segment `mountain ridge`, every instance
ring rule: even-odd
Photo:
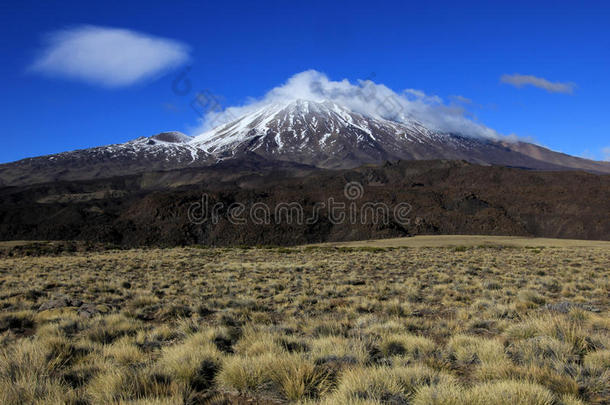
[[[0,186],[12,186],[63,181],[85,180],[148,172],[212,166],[228,159],[258,158],[272,162],[288,162],[328,169],[347,169],[369,164],[380,164],[386,161],[411,160],[463,160],[482,165],[496,165],[541,170],[582,170],[594,173],[610,173],[610,162],[597,162],[560,153],[531,143],[469,136],[432,130],[412,118],[400,122],[358,113],[328,100],[316,101],[298,99],[289,102],[270,104],[193,138],[176,131],[162,132],[149,137],[140,137],[124,143],[96,147],[25,159],[0,165]]]
[[[202,146],[209,153],[229,157],[235,156],[246,151],[255,153],[270,159],[287,160],[313,165],[324,168],[351,168],[370,163],[377,164],[385,160],[421,160],[440,159],[465,160],[479,164],[490,164],[546,170],[579,169],[601,173],[610,173],[610,163],[593,161],[555,152],[540,146],[520,141],[512,141],[502,138],[494,139],[437,131],[428,128],[415,119],[411,118],[399,122],[355,112],[328,100],[320,102],[298,99],[293,101],[264,107],[195,137],[190,143]]]

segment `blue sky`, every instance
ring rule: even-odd
[[[610,145],[610,6],[603,2],[433,2],[429,4],[381,1],[286,2],[282,1],[185,2],[133,1],[98,2],[3,2],[0,6],[0,40],[3,58],[0,73],[3,146],[0,150],[0,162],[123,141],[168,130],[179,130],[193,135],[201,125],[201,118],[190,105],[197,91],[208,91],[225,107],[245,104],[249,97],[261,97],[296,74],[311,69],[324,73],[331,81],[369,79],[399,92],[411,88],[442,99],[442,106],[458,106],[477,121],[502,134],[515,134],[563,152],[602,160]],[[103,49],[110,59],[115,51],[130,60],[130,46],[154,47],[130,75],[114,76],[110,67],[94,58],[85,63],[87,72],[73,70],[61,60],[64,49],[50,55],[49,47],[68,39],[82,45],[77,36],[97,28],[116,29],[127,37],[118,48]],[[187,65],[191,91],[178,95],[171,86]],[[87,49],[84,58],[94,51]]]

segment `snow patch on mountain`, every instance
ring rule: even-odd
[[[190,144],[195,145],[210,153],[222,152],[248,141],[255,141],[271,135],[277,151],[282,151],[285,147],[302,149],[308,144],[317,143],[317,146],[323,149],[328,146],[327,140],[332,136],[342,134],[346,141],[352,140],[374,144],[379,141],[376,134],[393,135],[397,142],[401,137],[428,137],[435,132],[429,130],[420,123],[414,120],[398,123],[378,117],[375,118],[356,113],[327,99],[321,102],[298,99],[284,103],[275,103],[248,114],[230,123],[221,126],[194,137]],[[256,145],[261,146],[260,141]]]

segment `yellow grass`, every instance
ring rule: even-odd
[[[317,245],[319,246],[364,247],[439,247],[464,246],[466,247],[481,246],[499,246],[532,247],[601,248],[605,248],[610,249],[610,241],[605,241],[566,239],[507,236],[467,235],[420,235],[412,237],[380,239],[360,241],[342,242],[334,242]]]
[[[288,248],[200,248],[151,249],[3,259],[0,263],[0,403],[139,404],[237,404],[241,403],[366,404],[504,404],[561,405],[602,404],[610,402],[610,266],[610,250],[602,243],[463,236]],[[40,305],[63,295],[71,298],[69,306],[39,311]],[[82,311],[86,306],[98,308],[90,318]]]

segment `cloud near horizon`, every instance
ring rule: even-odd
[[[281,103],[299,99],[318,101],[330,100],[361,114],[401,122],[416,120],[431,129],[471,136],[497,139],[501,134],[469,117],[469,113],[463,106],[445,102],[442,98],[434,95],[428,95],[422,91],[413,89],[406,89],[400,92],[396,92],[384,85],[375,83],[370,80],[360,80],[356,83],[352,83],[345,79],[338,81],[331,80],[324,74],[315,70],[308,70],[291,76],[285,83],[270,90],[261,99],[251,99],[243,105],[225,108],[221,111],[208,111],[201,121],[201,126],[193,134],[198,135],[215,127],[274,103]]]
[[[501,76],[500,81],[503,83],[509,84],[519,88],[526,86],[531,86],[546,90],[547,92],[554,93],[572,94],[575,87],[575,83],[563,82],[552,82],[546,79],[531,75],[511,74],[513,75],[505,74]]]
[[[160,75],[189,61],[189,47],[179,42],[125,29],[85,25],[50,33],[46,39],[46,46],[28,70],[49,76],[73,79],[110,88],[128,86]]]

